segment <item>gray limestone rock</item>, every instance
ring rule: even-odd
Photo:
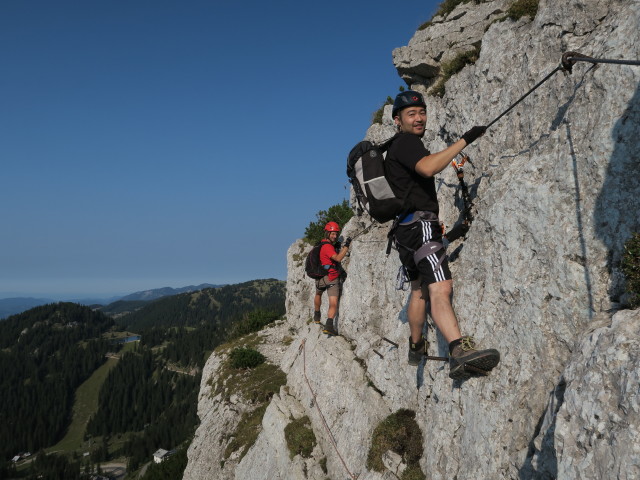
[[[596,329],[582,341],[571,357],[555,388],[549,394],[549,401],[541,428],[532,445],[534,453],[525,466],[527,474],[533,478],[603,478],[640,479],[640,443],[638,439],[640,424],[640,377],[640,334],[637,329],[640,322],[640,310],[625,310],[614,315],[611,325]]]
[[[198,405],[198,414],[200,422],[187,453],[188,461],[183,478],[188,479],[235,479],[236,468],[240,468],[239,452],[234,452],[227,457],[225,452],[244,413],[256,408],[239,393],[227,396],[223,392],[215,389],[217,381],[223,374],[224,366],[229,354],[228,350],[217,349],[210,357],[203,370]],[[286,322],[280,322],[275,325],[266,328],[259,333],[260,343],[255,347],[273,364],[280,365],[293,331]]]
[[[488,26],[503,15],[514,0],[492,0],[479,3],[475,2],[460,3],[446,17],[438,16],[433,18],[429,23],[429,27],[417,31],[407,46],[397,48],[393,50],[393,62],[399,74],[410,87],[419,88],[430,85],[439,74],[441,65],[449,61],[460,53],[474,49],[474,44],[482,39],[485,31]]]

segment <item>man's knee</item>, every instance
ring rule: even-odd
[[[429,285],[429,295],[432,300],[439,299],[443,298],[450,299],[453,289],[453,284],[452,280],[444,280],[446,281],[436,282]]]

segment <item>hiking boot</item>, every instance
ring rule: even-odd
[[[413,343],[411,337],[409,337],[408,365],[417,366],[421,362],[423,358],[426,353],[426,343],[423,335],[417,343]]]
[[[313,319],[314,323],[320,325],[321,323],[321,312],[319,311],[315,312],[314,313],[314,317]]]
[[[461,342],[453,347],[449,360],[450,370],[449,375],[453,380],[469,378],[473,373],[480,373],[473,371],[474,367],[488,373],[500,362],[500,355],[498,351],[494,349],[478,350],[475,349],[475,343],[472,337],[462,337]],[[469,365],[472,368],[464,368]]]
[[[335,329],[333,323],[333,319],[329,318],[328,320],[327,318],[323,331],[323,333],[333,336],[338,335],[338,333]]]

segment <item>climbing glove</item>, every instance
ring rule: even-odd
[[[466,143],[468,145],[470,144],[485,133],[488,127],[484,126],[474,126],[461,137]]]
[[[347,238],[344,244],[345,247],[349,247],[352,240],[351,237],[347,237]]]

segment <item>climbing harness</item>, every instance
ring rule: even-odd
[[[467,161],[471,163],[468,155],[464,154],[460,154],[460,159],[454,159],[451,164],[455,171],[460,184],[461,194],[463,201],[463,222],[446,233],[444,224],[440,223],[442,230],[442,237],[449,243],[461,237],[465,236],[473,220],[473,203],[470,197],[468,189],[464,179],[464,173],[463,166]],[[388,234],[388,241],[386,254],[389,255],[392,247],[397,249],[404,248],[414,252],[414,262],[416,265],[423,259],[430,255],[445,249],[444,243],[432,241],[424,243],[420,248],[414,250],[401,244],[395,239],[394,234],[397,227],[401,224],[400,220],[404,216],[398,216],[392,225]],[[408,291],[407,285],[410,281],[406,267],[400,265],[396,279],[396,290]],[[438,218],[434,216],[431,212],[419,212],[414,212],[413,220],[409,223],[419,220],[423,220],[431,222],[439,222]],[[448,255],[444,253],[439,258],[433,269],[437,270]]]
[[[472,210],[473,202],[471,201],[467,186],[464,180],[464,166],[467,161],[471,162],[469,156],[465,154],[460,154],[460,160],[454,159],[451,164],[455,171],[459,182],[463,204],[463,209],[462,213],[464,217],[464,220],[469,226],[474,219]]]
[[[563,54],[561,60],[560,64],[532,88],[486,126],[487,129],[495,123],[510,111],[524,99],[548,80],[556,73],[561,70],[571,74],[572,72],[572,68],[576,62],[581,61],[595,64],[602,63],[629,65],[640,65],[640,61],[605,59],[597,59],[578,53],[579,52],[568,51]]]
[[[407,286],[410,282],[407,270],[402,264],[399,268],[396,279],[396,290],[408,291],[409,287]]]
[[[442,226],[436,214],[428,211],[415,211],[409,220],[403,221],[408,213],[397,217],[394,221],[387,235],[388,239],[386,255],[390,254],[392,247],[398,250],[402,248],[412,253],[415,265],[417,265],[423,260],[433,255],[437,256],[437,261],[432,266],[434,271],[438,270],[447,256],[445,251],[440,256],[436,253],[446,249],[442,242],[432,241],[427,241],[421,245],[418,249],[414,249],[400,243],[394,235],[399,225],[410,225],[418,221],[438,223],[441,229]],[[406,291],[406,284],[410,282],[407,270],[402,264],[399,268],[396,280],[396,289]]]
[[[463,219],[462,223],[452,228],[449,232],[446,232],[443,224],[443,237],[451,242],[465,236],[469,229],[474,219],[473,212],[473,204],[466,184],[464,180],[464,166],[466,162],[472,163],[468,155],[461,153],[459,153],[460,159],[457,157],[452,160],[451,165],[454,169],[458,178],[463,205],[462,211]]]

